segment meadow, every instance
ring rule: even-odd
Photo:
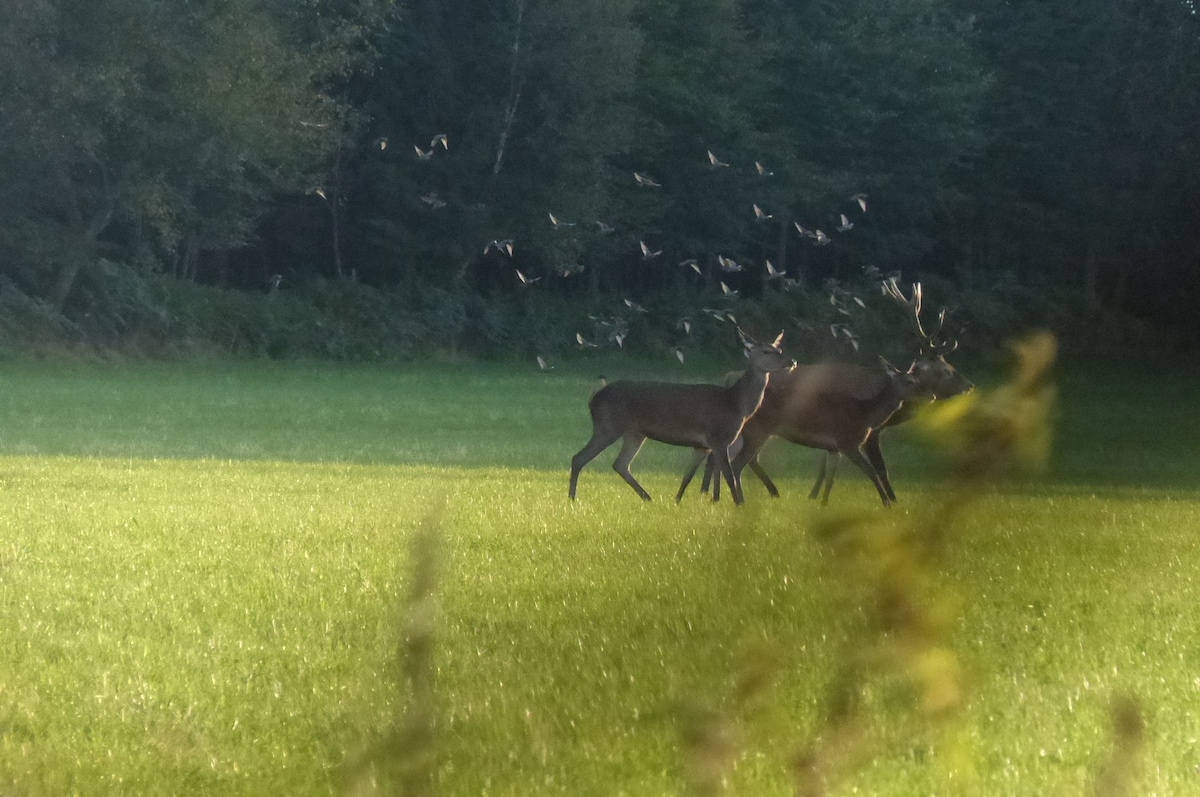
[[[884,511],[864,478],[844,466],[827,510],[807,500],[815,452],[773,444],[763,454],[784,495],[773,501],[747,472],[747,504],[672,499],[686,452],[648,443],[634,470],[656,500],[645,505],[609,468],[611,451],[585,469],[574,506],[566,497],[568,461],[589,436],[586,400],[596,385],[594,362],[547,372],[512,364],[343,365],[310,363],[91,364],[3,363],[0,377],[0,795],[371,794],[394,786],[391,770],[411,764],[392,733],[413,708],[402,652],[412,626],[410,542],[418,528],[435,532],[437,608],[432,624],[433,792],[451,795],[656,795],[688,792],[690,716],[726,716],[740,673],[763,665],[771,676],[728,729],[730,793],[791,795],[790,761],[821,725],[827,688],[860,618],[846,616],[835,556],[811,528],[845,514],[904,523],[935,501],[944,485],[934,455],[914,431],[895,430],[887,445],[900,504]],[[1148,723],[1137,793],[1187,796],[1200,780],[1200,547],[1200,492],[1196,487],[1200,371],[1176,363],[1068,363],[1062,368],[1055,451],[1049,472],[1003,483],[985,494],[955,524],[943,574],[956,605],[951,644],[968,672],[969,695],[953,730],[971,777],[957,787],[972,794],[1084,795],[1111,750],[1109,706],[1118,694],[1136,698]],[[913,722],[902,694],[880,682],[863,697],[873,718],[870,747],[833,794],[921,795],[953,791],[937,758],[939,729]],[[716,381],[727,365],[671,374]],[[604,363],[605,373],[655,369]],[[1001,377],[981,366],[980,383]]]

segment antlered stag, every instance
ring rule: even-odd
[[[946,313],[945,308],[939,313],[936,330],[927,332],[921,318],[923,294],[920,282],[912,284],[912,296],[907,298],[900,289],[896,278],[892,277],[882,283],[883,292],[907,310],[921,342],[920,360],[931,375],[930,384],[933,400],[942,400],[970,391],[974,387],[970,380],[960,374],[945,360],[945,356],[958,348],[958,342],[939,340]],[[898,425],[914,418],[919,402],[908,402],[900,407],[882,426],[874,428],[863,443],[862,449],[880,477],[890,500],[896,500],[881,449],[880,434],[883,429]],[[827,504],[840,456],[835,452],[826,452],[819,469],[817,478],[809,495],[811,500],[821,495],[823,504]],[[774,495],[773,485],[760,466],[755,463],[751,466]]]
[[[779,495],[776,487],[758,460],[758,452],[771,435],[828,452],[809,497],[816,498],[824,485],[823,503],[827,503],[838,459],[844,454],[854,462],[875,485],[885,506],[896,500],[879,445],[879,430],[911,418],[914,404],[951,397],[971,389],[973,385],[944,359],[944,354],[956,349],[957,343],[939,343],[925,331],[920,319],[921,287],[915,283],[912,298],[907,299],[892,279],[883,283],[884,293],[902,304],[910,312],[922,344],[921,356],[904,373],[885,363],[884,369],[845,364],[803,365],[769,384],[760,410],[744,427],[742,445],[732,462],[737,477],[748,464],[774,497]],[[681,496],[703,456],[700,452],[683,480],[677,499]],[[711,477],[711,462],[705,474],[704,489],[708,488]],[[714,499],[719,496],[719,485],[713,485]],[[945,312],[939,318],[938,332]]]

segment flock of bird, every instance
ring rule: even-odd
[[[646,308],[629,299],[624,299],[624,307],[611,317],[588,316],[594,326],[592,339],[579,332],[575,333],[576,344],[583,349],[601,347],[599,341],[606,341],[622,349],[629,334],[633,314],[647,312]],[[413,144],[416,157],[421,161],[431,160],[439,150],[449,151],[449,136],[437,133],[426,148]],[[515,257],[516,245],[513,238],[488,240],[482,251],[484,256]],[[789,278],[786,269],[776,268],[769,258],[764,260],[765,279],[789,289],[799,287],[799,281]],[[817,246],[827,246],[834,239],[820,228],[809,228],[795,220],[794,227],[799,236]],[[722,276],[746,272],[744,264],[722,254],[716,254],[716,264]],[[663,184],[649,174],[634,170],[633,179],[638,187],[651,190],[662,188]],[[640,258],[648,263],[663,256],[664,250],[639,239]],[[738,323],[730,308],[703,308],[704,314],[720,322]],[[584,273],[586,267],[577,261],[560,265],[555,272],[564,279]],[[563,231],[577,226],[577,222],[565,220],[552,211],[547,211],[548,221],[554,230]],[[522,288],[529,288],[542,280],[542,276],[534,276],[514,267],[515,277]],[[723,300],[738,299],[739,292],[721,277],[717,281]],[[838,224],[833,228],[839,233],[847,233],[855,227],[855,222],[845,213],[839,213]],[[830,327],[834,337],[844,336],[857,350],[857,340],[845,324]],[[700,276],[704,275],[699,258],[689,257],[678,262],[678,267],[690,269]],[[868,195],[856,192],[848,198],[864,215],[868,209]],[[751,209],[756,221],[765,222],[775,217],[758,203],[752,203]],[[435,192],[419,197],[435,211],[447,204]],[[732,168],[710,150],[705,150],[710,169]],[[756,159],[753,173],[760,178],[772,178],[775,173]],[[602,220],[594,220],[599,235],[616,233],[616,227]],[[691,334],[693,323],[690,318],[681,318],[674,324],[685,336]],[[538,355],[535,360],[542,370],[553,369],[544,356]],[[683,349],[677,345],[672,351],[681,364],[686,360]],[[382,150],[387,148],[387,138],[376,139],[376,146]]]

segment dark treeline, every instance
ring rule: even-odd
[[[1082,327],[1193,340],[1200,327],[1200,24],[1188,0],[1016,0],[1000,3],[965,0],[408,0],[205,0],[5,0],[0,36],[0,331],[12,341],[89,339],[115,346],[197,337],[220,348],[347,355],[410,354],[432,337],[455,349],[526,352],[575,346],[574,330],[603,342],[642,329],[655,347],[671,347],[682,316],[703,317],[703,307],[824,329],[830,317],[802,317],[837,293],[894,271],[939,287],[973,324],[1002,332],[1029,311],[1082,319]],[[670,309],[654,321],[637,316],[637,305]]]

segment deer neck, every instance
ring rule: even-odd
[[[762,402],[764,393],[769,381],[769,373],[759,368],[750,366],[746,370],[730,389],[735,405],[743,418],[749,417],[757,411]]]

